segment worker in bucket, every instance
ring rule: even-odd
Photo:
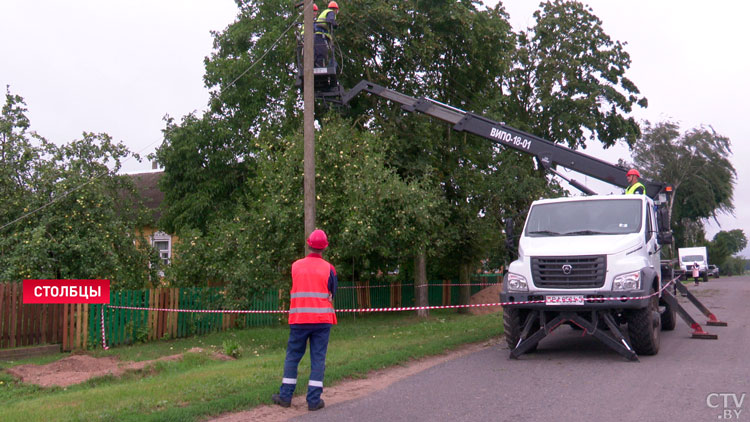
[[[336,293],[338,281],[334,266],[322,258],[322,251],[328,247],[327,235],[324,230],[313,230],[307,240],[310,252],[307,256],[294,262],[292,266],[292,284],[289,317],[290,330],[281,386],[278,394],[272,394],[272,402],[283,407],[290,407],[297,380],[298,364],[305,353],[308,341],[310,345],[311,370],[306,397],[308,410],[314,411],[323,408],[325,404],[321,398],[325,368],[325,362],[331,326],[336,324],[337,320],[332,301]]]
[[[335,59],[333,51],[333,31],[337,26],[336,18],[339,8],[337,2],[331,1],[326,9],[319,14],[315,21],[315,67],[336,67]],[[328,58],[330,53],[330,61]]]
[[[626,176],[629,184],[625,191],[625,194],[645,194],[645,186],[637,180],[641,177],[641,176],[638,170],[634,169],[630,169],[627,173]]]
[[[313,5],[313,12],[316,13],[317,13],[319,9],[317,5],[314,2]],[[303,38],[304,38],[304,25],[303,25],[299,35]],[[317,16],[315,16],[314,19],[315,21],[317,18]]]

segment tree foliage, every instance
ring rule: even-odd
[[[673,194],[669,205],[676,245],[683,246],[699,243],[703,232],[703,221],[711,217],[715,218],[719,212],[732,213],[734,208],[733,201],[733,192],[736,179],[736,171],[729,159],[731,153],[730,142],[728,138],[717,133],[711,127],[698,127],[681,134],[679,124],[672,122],[664,122],[653,124],[646,122],[643,138],[633,148],[634,166],[640,169],[646,178],[661,181],[673,185]]]
[[[76,279],[111,279],[114,288],[141,287],[153,279],[155,267],[149,268],[150,248],[138,248],[148,243],[137,237],[136,229],[146,221],[146,214],[134,202],[132,182],[125,176],[116,175],[123,160],[131,154],[122,143],[116,143],[106,134],[84,133],[82,138],[59,147],[31,131],[23,98],[8,91],[0,120],[0,149],[3,159],[0,163],[0,205],[2,218],[0,236],[0,280],[11,281],[33,278]]]
[[[741,229],[737,229],[729,231],[721,231],[716,234],[711,242],[708,242],[709,263],[718,265],[721,270],[730,270],[729,264],[732,257],[744,249],[747,245],[747,239],[744,233]],[[734,272],[737,273],[736,269]]]
[[[445,215],[437,188],[417,179],[405,181],[385,165],[383,143],[373,134],[354,129],[349,121],[331,116],[318,137],[320,152],[317,157],[318,226],[328,232],[330,245],[326,255],[335,263],[342,277],[351,277],[357,280],[373,277],[380,271],[398,268],[408,254],[409,245],[442,244],[438,236]],[[240,200],[233,218],[217,221],[204,236],[196,231],[184,234],[175,254],[177,258],[166,276],[176,284],[196,285],[212,279],[225,282],[232,298],[238,303],[245,303],[257,289],[284,284],[289,280],[290,263],[304,254],[302,171],[303,144],[301,134],[286,138],[262,138],[258,140],[264,150],[274,152],[256,156],[256,176],[247,180],[246,194]],[[196,261],[210,265],[195,265]]]
[[[550,1],[541,3],[540,8],[534,13],[535,25],[519,35],[519,41],[513,72],[505,84],[510,94],[513,120],[520,128],[553,141],[565,143],[572,148],[585,147],[586,139],[598,140],[608,147],[621,140],[632,146],[640,135],[639,126],[633,118],[623,115],[632,111],[634,105],[645,107],[648,100],[638,96],[640,90],[624,75],[630,64],[630,58],[621,42],[612,40],[603,29],[601,20],[594,15],[591,8],[574,1]]]
[[[623,75],[631,62],[621,43],[610,40],[591,10],[575,2],[544,2],[530,31],[514,34],[502,5],[489,9],[474,0],[449,0],[430,2],[414,0],[384,1],[351,0],[339,13],[336,37],[344,70],[341,81],[347,89],[363,78],[416,97],[425,96],[472,111],[571,146],[584,146],[587,140],[597,138],[607,146],[621,139],[630,143],[639,135],[638,126],[626,115],[635,104],[646,105],[634,84]],[[294,36],[280,36],[298,13],[288,1],[238,1],[238,19],[215,36],[215,51],[206,61],[206,85],[213,90],[210,108],[201,119],[190,115],[179,124],[170,123],[157,157],[165,166],[164,189],[167,193],[165,227],[193,236],[178,247],[172,276],[175,281],[223,280],[234,286],[246,280],[256,284],[281,280],[291,261],[302,253],[301,94],[294,85]],[[529,156],[503,148],[482,138],[454,132],[450,127],[420,116],[405,115],[402,109],[375,97],[360,96],[339,117],[317,113],[321,130],[317,134],[318,225],[327,230],[332,241],[330,254],[344,278],[363,279],[398,267],[409,272],[413,255],[426,251],[431,277],[455,277],[461,264],[476,267],[482,259],[501,262],[509,257],[503,242],[501,219],[518,216],[540,195],[561,193]]]

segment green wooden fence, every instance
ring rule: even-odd
[[[116,309],[105,305],[104,320],[108,347],[169,338],[181,338],[234,328],[268,326],[286,322],[286,314],[251,314],[199,313]],[[167,288],[133,291],[112,291],[110,305],[130,307],[194,310],[221,310],[223,303],[223,287],[204,288]],[[338,309],[349,309],[407,307],[415,305],[414,285],[410,283],[403,284],[380,282],[354,282],[340,281],[334,307]],[[460,288],[455,280],[433,280],[428,283],[428,301],[430,306],[445,305],[458,305]],[[88,347],[101,347],[101,305],[89,305],[88,318]],[[288,305],[280,299],[281,295],[277,289],[256,295],[249,305],[251,310],[277,310]],[[474,276],[472,280],[471,295],[484,288],[480,283],[498,283],[502,276],[491,274]],[[351,318],[363,313],[343,312],[338,314],[338,318]]]

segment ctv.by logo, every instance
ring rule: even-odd
[[[736,394],[738,393],[709,393],[706,398],[706,403],[709,408],[716,409],[720,409],[721,413],[718,415],[718,419],[723,420],[739,420],[743,410],[742,408],[746,393]]]

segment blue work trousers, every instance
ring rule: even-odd
[[[311,371],[308,384],[307,399],[308,405],[315,406],[320,402],[320,398],[323,388],[323,383],[325,368],[325,362],[331,326],[311,329],[298,327],[305,324],[291,325],[280,393],[281,400],[290,401],[296,388],[298,365],[305,353],[308,340],[310,345]]]

